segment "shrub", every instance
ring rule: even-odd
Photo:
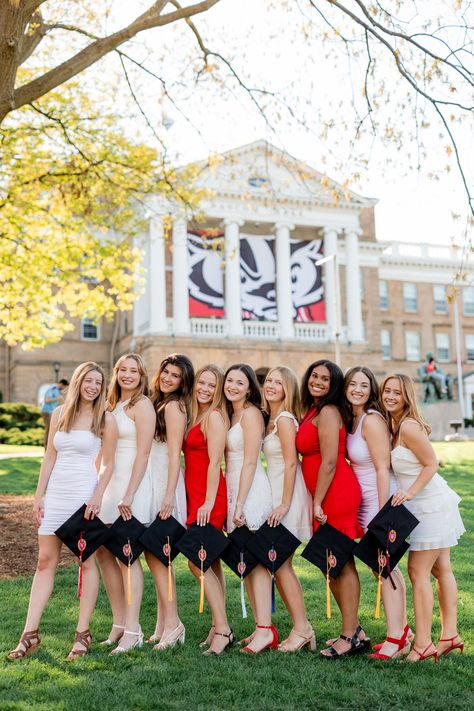
[[[0,403],[0,428],[7,430],[14,428],[24,431],[43,427],[40,409],[36,406],[25,403]]]
[[[14,427],[9,429],[0,429],[0,443],[12,445],[29,445],[42,446],[44,439],[44,428],[36,427],[22,430],[18,428]]]

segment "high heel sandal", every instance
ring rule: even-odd
[[[123,630],[122,634],[115,640],[111,640],[110,637],[100,642],[99,641],[99,646],[110,646],[119,642],[124,633],[125,629],[125,627],[120,625],[114,624],[112,624],[112,629],[114,628]]]
[[[362,644],[362,643],[358,636],[357,629],[351,638],[341,633],[337,639],[341,639],[349,643],[350,647],[344,652],[338,652],[333,645],[320,652],[320,655],[326,659],[331,660],[335,660],[347,656],[353,656],[362,653],[366,650],[366,646]],[[327,650],[329,654],[323,652]]]
[[[76,630],[74,639],[73,644],[79,643],[85,647],[85,649],[76,649],[72,648],[68,655],[66,659],[70,661],[73,661],[81,657],[85,656],[88,652],[92,642],[92,637],[91,633],[89,629],[82,632]]]
[[[301,642],[293,645],[289,642],[289,638],[285,640],[278,645],[278,651],[285,653],[292,653],[297,652],[304,648],[306,648],[313,652],[316,650],[316,640],[314,630],[311,630],[311,634],[307,635],[300,633],[293,628],[292,631],[294,634],[301,638]]]
[[[434,663],[437,663],[438,652],[433,642],[430,642],[422,652],[418,651],[414,645],[412,649],[418,656],[420,658],[416,660],[408,660],[411,662],[420,662],[432,657],[434,658]],[[429,654],[425,654],[430,647],[434,647],[434,651]]]
[[[185,640],[185,626],[180,622],[175,629],[170,632],[166,637],[162,637],[161,641],[152,648],[155,650],[160,651],[177,646],[179,644],[184,644]]]
[[[153,644],[153,645],[160,642],[163,635],[154,633],[149,637],[145,641],[146,644]]]
[[[21,637],[17,646],[17,647],[21,644],[25,648],[12,650],[7,654],[7,658],[11,661],[22,659],[36,652],[41,642],[39,635],[39,629],[24,632]],[[37,641],[32,642],[33,638]]]
[[[441,642],[451,642],[451,646],[442,652],[438,652],[438,656],[445,656],[451,652],[456,649],[460,649],[460,653],[463,654],[464,647],[464,643],[460,637],[458,633],[454,637],[450,638],[439,638],[438,644]],[[454,644],[454,640],[459,639],[459,642],[456,644]]]
[[[256,631],[255,630],[252,634],[238,641],[237,644],[240,646],[244,645],[245,646],[249,644],[253,639],[255,635]]]
[[[407,641],[411,642],[412,643],[414,638],[414,634],[410,627],[409,628],[407,636]],[[385,642],[380,642],[382,643],[377,643],[373,645],[372,649],[379,652]]]
[[[360,634],[361,632],[365,633],[361,626],[359,624],[354,632],[358,636],[360,644],[367,650],[369,650],[371,646],[371,641],[368,636],[364,636],[364,638],[360,639]],[[335,638],[326,640],[326,646],[328,647],[332,646],[336,642],[338,638]],[[380,649],[383,643],[380,643],[380,646],[374,645],[373,649]]]
[[[212,638],[209,642],[209,638],[213,629],[215,629],[215,625],[213,624],[212,624],[209,632],[206,639],[199,643],[198,647],[200,648],[209,647],[212,642]],[[213,635],[212,636],[216,633],[215,632],[211,634]]]
[[[233,645],[235,641],[235,637],[232,629],[230,627],[229,633],[222,633],[215,631],[214,634],[216,636],[221,636],[227,638],[228,640],[223,649],[219,652],[214,651],[210,648],[203,652],[202,655],[207,657],[212,656],[218,656],[228,649]]]
[[[406,656],[410,651],[411,643],[408,639],[408,634],[410,630],[409,626],[407,624],[403,631],[403,633],[400,639],[389,637],[384,641],[397,645],[398,649],[391,655],[384,654],[379,651],[369,655],[370,658],[382,660],[387,660],[394,659]]]
[[[124,653],[128,652],[134,649],[141,648],[143,644],[144,640],[144,636],[140,626],[138,632],[128,630],[124,629],[124,634],[128,634],[133,635],[137,637],[136,641],[133,644],[126,648],[120,645],[110,652],[109,656],[113,656]]]
[[[272,633],[272,641],[266,644],[261,650],[255,651],[248,646],[246,646],[240,649],[240,652],[252,654],[257,654],[262,652],[267,649],[278,649],[278,632],[276,628],[273,624],[269,625],[261,625],[257,624],[256,627],[259,629],[270,629]]]

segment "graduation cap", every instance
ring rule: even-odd
[[[200,526],[193,522],[176,544],[177,549],[197,567],[200,569],[200,583],[201,587],[200,594],[199,612],[202,613],[204,609],[204,574],[208,569],[222,554],[229,544],[228,538],[219,530],[209,523],[204,526]]]
[[[138,559],[145,547],[140,543],[139,538],[147,528],[138,519],[133,516],[128,520],[124,520],[120,515],[109,529],[111,534],[105,545],[108,550],[121,562],[128,567],[127,586],[127,598],[128,604],[131,604],[131,574],[130,569],[133,562]]]
[[[164,520],[157,516],[153,523],[149,526],[139,538],[139,542],[168,568],[168,601],[172,601],[173,597],[173,593],[171,563],[179,552],[175,544],[186,532],[186,528],[179,523],[172,515]]]
[[[247,548],[247,542],[254,536],[245,525],[234,529],[227,537],[230,543],[222,555],[222,559],[240,579],[240,589],[242,616],[245,620],[247,613],[245,602],[244,585],[244,578],[258,565],[258,561],[252,553]]]
[[[272,575],[272,612],[275,612],[275,574],[284,562],[293,554],[300,544],[302,542],[295,536],[282,524],[272,527],[266,522],[248,539],[247,547],[250,551],[261,564],[268,568]]]
[[[369,530],[355,547],[354,554],[371,568],[377,574],[378,578],[375,618],[379,620],[380,616],[381,584],[383,579],[389,578],[394,589],[397,589],[391,576],[391,572],[398,563],[409,548],[409,543],[405,541],[399,542],[396,550],[391,551],[387,551],[384,545],[382,545],[376,536]]]
[[[84,504],[74,513],[55,531],[55,535],[79,558],[79,571],[77,595],[80,599],[82,591],[82,563],[86,561],[98,548],[106,542],[110,535],[110,528],[105,525],[99,518],[85,519],[84,514],[86,510],[86,504]]]
[[[392,496],[371,521],[368,525],[368,529],[378,540],[387,552],[393,553],[404,545],[405,540],[418,524],[418,520],[404,505],[394,506],[391,504]]]
[[[301,554],[304,558],[319,568],[326,577],[326,615],[327,619],[331,619],[330,594],[330,577],[337,578],[341,572],[344,566],[354,553],[356,545],[354,540],[344,534],[326,522],[325,524],[320,525]]]

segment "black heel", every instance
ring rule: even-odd
[[[224,648],[220,652],[216,652],[210,648],[203,652],[203,656],[218,656],[228,649],[234,644],[235,640],[235,636],[231,627],[229,633],[222,633],[215,631],[214,634],[215,635],[226,637],[228,641]]]

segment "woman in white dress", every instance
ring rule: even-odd
[[[263,447],[267,465],[267,473],[271,488],[273,509],[268,517],[269,526],[277,526],[281,523],[301,541],[308,540],[312,535],[312,500],[305,484],[298,459],[295,441],[300,411],[299,385],[296,375],[292,370],[284,366],[278,366],[268,371],[263,388],[263,409],[268,419]],[[313,652],[316,648],[315,634],[307,618],[302,588],[293,568],[291,555],[278,570],[276,574],[276,583],[281,596],[292,618],[293,627],[288,638],[279,644],[278,649],[282,652],[296,652],[308,646]]]
[[[246,364],[237,364],[230,367],[225,374],[224,393],[228,403],[228,412],[231,425],[227,435],[226,454],[226,479],[228,503],[227,532],[232,532],[236,526],[246,525],[251,531],[257,530],[267,519],[272,509],[272,497],[269,481],[261,462],[260,455],[264,430],[264,422],[261,410],[261,395],[257,379],[251,367]],[[268,648],[277,648],[278,640],[278,633],[271,621],[271,580],[266,569],[261,565],[257,565],[255,569],[246,577],[245,581],[256,624],[255,633],[245,641],[249,642],[241,651],[256,654]]]
[[[380,410],[379,389],[376,379],[371,370],[363,366],[356,366],[347,372],[344,379],[344,395],[352,413],[352,419],[348,427],[347,440],[347,449],[350,462],[359,482],[362,498],[358,514],[359,522],[365,533],[370,522],[389,498],[391,485],[390,470],[390,435],[386,421]],[[387,624],[386,640],[378,647],[374,657],[385,660],[407,655],[410,650],[410,630],[407,625],[406,610],[406,585],[401,571],[397,567],[392,570],[391,575],[396,587],[396,591],[388,578],[383,580],[381,592]]]
[[[185,355],[171,354],[162,361],[151,383],[151,398],[156,414],[156,428],[150,456],[150,467],[152,482],[152,515],[154,520],[158,514],[163,521],[172,515],[184,526],[186,521],[186,495],[183,476],[180,465],[180,458],[184,436],[188,420],[188,413],[194,376],[193,364]],[[176,590],[174,570],[172,565],[171,601],[168,596],[168,567],[147,550],[145,556],[155,583],[157,598],[157,618],[154,632],[148,640],[156,650],[163,650],[184,640],[185,628],[178,616]]]
[[[114,473],[103,499],[101,519],[107,524],[112,524],[120,516],[127,521],[133,516],[146,525],[152,521],[151,501],[152,493],[151,477],[148,466],[148,462],[155,429],[155,411],[148,397],[148,380],[144,363],[140,355],[131,353],[123,355],[115,364],[108,392],[108,407],[116,421],[119,435],[117,445]],[[126,652],[143,644],[143,635],[139,622],[139,617],[143,588],[143,573],[140,560],[134,561],[130,567],[131,591],[131,603],[127,604],[127,566],[120,562],[104,546],[96,553],[113,614],[112,630],[104,644],[109,645],[121,641],[111,654]]]
[[[64,405],[53,411],[46,452],[42,464],[33,507],[33,516],[38,529],[38,562],[31,589],[28,613],[23,633],[17,646],[8,656],[10,660],[19,660],[35,651],[40,644],[39,623],[53,590],[55,575],[63,542],[53,534],[74,512],[86,503],[86,518],[100,514],[103,493],[113,472],[117,430],[113,417],[105,411],[105,380],[103,371],[96,363],[87,362],[78,366],[73,374]],[[82,564],[83,578],[78,625],[73,647],[67,658],[71,660],[84,655],[89,649],[92,639],[89,628],[89,623],[97,598],[99,583],[99,576],[93,554]],[[102,465],[98,479],[96,461],[102,447]]]
[[[416,629],[413,647],[406,660],[414,662],[447,654],[457,648],[462,652],[464,645],[457,630],[457,586],[450,563],[450,548],[456,545],[465,530],[458,509],[460,498],[437,472],[438,461],[428,437],[431,429],[424,421],[418,409],[415,387],[411,377],[400,374],[387,376],[381,385],[382,401],[392,435],[391,463],[398,488],[392,500],[395,505],[403,504],[418,518],[419,523],[411,534],[408,564],[408,571],[412,586]],[[433,591],[431,584],[431,574],[436,582],[442,627],[441,636],[436,647],[432,640]]]

